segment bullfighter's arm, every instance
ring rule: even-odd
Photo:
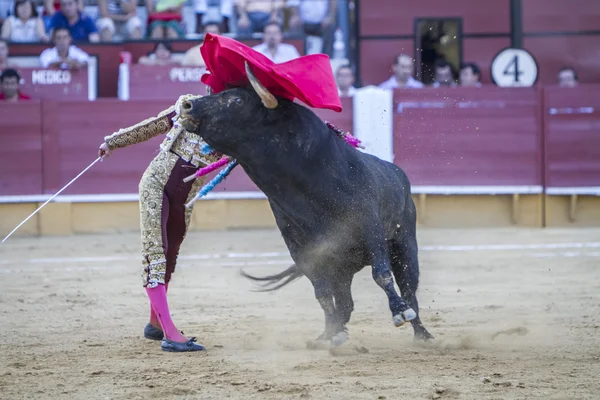
[[[173,124],[172,119],[176,114],[176,104],[159,113],[156,117],[149,118],[129,127],[121,129],[109,136],[106,136],[104,139],[108,147],[111,151],[118,148],[122,148],[148,140],[154,137],[167,132],[172,128]]]

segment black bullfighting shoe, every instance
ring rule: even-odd
[[[148,323],[144,329],[144,337],[151,340],[161,340],[164,338],[164,334],[162,330],[158,329],[149,323]]]
[[[162,340],[161,347],[163,351],[168,352],[183,352],[202,351],[206,348],[200,344],[194,343],[196,340],[195,336],[188,340],[188,341],[183,343],[175,342],[165,338]]]

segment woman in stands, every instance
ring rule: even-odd
[[[164,65],[175,64],[178,62],[172,58],[172,48],[169,42],[164,41],[160,41],[156,43],[156,44],[152,52],[145,56],[140,57],[138,61],[139,64],[148,65]]]
[[[147,119],[131,127],[122,129],[105,138],[99,149],[99,156],[104,158],[110,155],[111,151],[145,141],[164,133],[168,132],[160,147],[161,151],[151,162],[140,181],[139,192],[142,249],[143,283],[151,304],[150,322],[144,328],[144,336],[149,339],[162,340],[161,346],[164,351],[177,352],[205,350],[203,346],[194,342],[195,338],[188,339],[175,326],[171,319],[166,294],[171,276],[175,269],[177,256],[190,222],[192,209],[184,206],[194,198],[204,181],[204,177],[184,183],[185,178],[195,173],[202,167],[218,160],[214,155],[205,155],[202,150],[204,143],[198,135],[184,129],[178,122],[180,107],[184,100],[196,98],[200,96],[182,95],[175,104],[154,118]]]
[[[2,26],[1,37],[12,42],[48,42],[49,38],[46,32],[42,19],[38,17],[38,14],[31,0],[18,0],[15,2],[13,15],[9,16]]]

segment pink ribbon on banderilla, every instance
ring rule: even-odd
[[[219,160],[200,169],[195,173],[185,178],[184,181],[185,182],[201,177],[210,173],[223,166],[227,165],[231,161],[228,156],[224,156]]]
[[[346,141],[351,146],[356,148],[360,148],[364,149],[365,147],[362,145],[360,140],[354,137],[348,132],[343,132],[343,130],[335,126],[329,122],[325,121],[326,125],[332,130],[340,137]]]

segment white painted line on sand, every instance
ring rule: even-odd
[[[564,249],[583,249],[600,248],[600,242],[577,242],[573,243],[555,243],[533,244],[508,244],[486,245],[450,245],[422,246],[418,249],[422,252],[450,252],[489,251],[517,250]],[[107,263],[119,261],[139,261],[142,256],[101,256],[79,257],[56,257],[13,260],[8,259],[0,260],[0,265],[15,264],[42,264],[65,263]],[[180,255],[177,260],[216,260],[239,259],[257,259],[290,258],[289,252],[259,252],[255,253],[249,252],[242,252],[236,253],[232,252],[230,253],[215,253],[193,254]],[[557,253],[546,253],[549,254],[559,254]]]
[[[276,260],[254,261],[236,261],[220,263],[202,263],[198,265],[182,264],[177,265],[177,269],[184,268],[182,269],[203,267],[210,268],[220,267],[225,268],[255,266],[265,266],[274,265],[278,266],[283,265],[290,265],[294,262],[291,260]],[[91,266],[87,265],[83,266],[43,268],[35,269],[38,271],[42,270],[46,273],[51,272],[62,272],[87,271],[104,270],[102,271],[117,269],[121,271],[125,268],[122,264],[106,264],[108,265],[96,266]],[[27,269],[7,268],[0,268],[0,274],[21,274],[32,270],[28,267]]]

